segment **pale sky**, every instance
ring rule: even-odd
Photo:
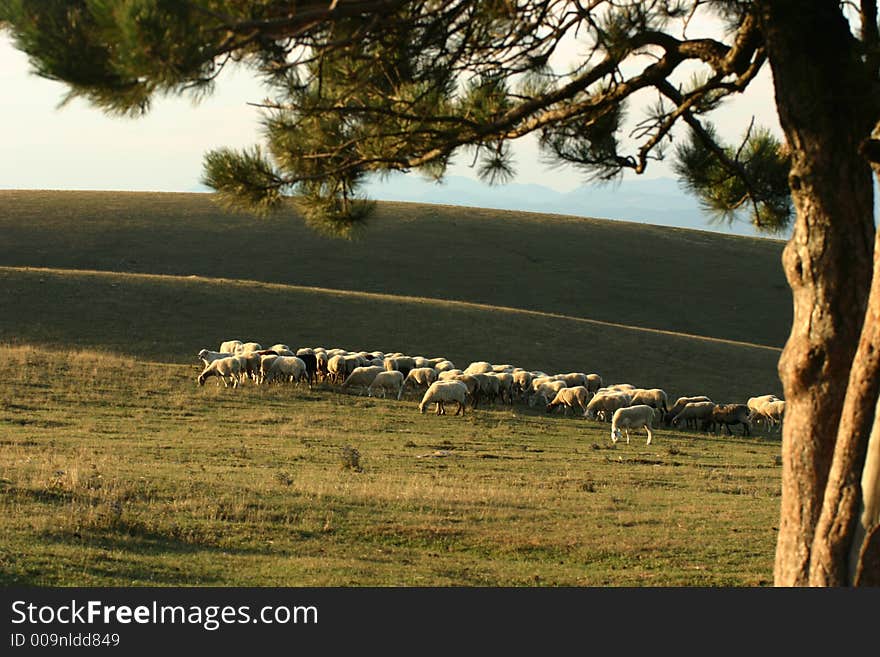
[[[79,99],[59,109],[66,87],[31,74],[26,56],[14,48],[7,37],[0,32],[0,89],[4,90],[0,110],[0,189],[76,189],[153,191],[192,191],[200,182],[204,152],[222,146],[240,148],[260,142],[258,111],[246,103],[262,100],[266,91],[244,70],[224,71],[213,94],[195,106],[188,98],[174,97],[157,99],[148,115],[137,119],[110,117]],[[723,137],[736,141],[755,114],[757,122],[780,132],[772,97],[772,83],[768,68],[744,94],[711,116]],[[541,184],[563,192],[584,184],[584,176],[572,167],[552,168],[542,165],[534,141],[515,143],[517,175],[513,182]],[[478,177],[463,153],[448,173],[473,178]],[[652,163],[644,178],[672,176],[665,164]]]

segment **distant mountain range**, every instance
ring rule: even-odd
[[[370,197],[377,200],[401,201],[562,214],[627,221],[710,231],[727,234],[788,240],[790,230],[783,234],[771,235],[760,233],[749,224],[737,220],[733,224],[714,222],[701,208],[696,198],[686,193],[673,178],[663,178],[628,180],[605,185],[585,185],[568,192],[559,192],[543,185],[510,183],[505,185],[490,186],[475,180],[460,176],[449,176],[439,183],[429,181],[416,174],[393,174],[385,179],[370,181],[363,187]]]
[[[685,192],[674,178],[633,179],[602,185],[584,185],[568,192],[560,192],[544,185],[515,183],[491,186],[465,176],[449,176],[439,183],[432,182],[416,174],[393,173],[385,178],[368,181],[363,188],[369,197],[376,200],[396,201],[552,213],[650,224],[708,231],[724,234],[787,240],[791,234],[791,228],[781,234],[763,234],[744,221],[730,223],[713,221],[711,216],[702,210],[696,198]],[[202,184],[189,190],[198,192],[211,191]]]

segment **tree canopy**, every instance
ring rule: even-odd
[[[503,181],[515,174],[510,142],[535,134],[546,157],[605,181],[629,171],[639,173],[672,150],[675,170],[710,212],[729,218],[740,216],[769,231],[794,221],[794,231],[784,250],[783,264],[792,293],[795,318],[778,367],[786,397],[781,505],[774,580],[779,585],[880,584],[880,244],[874,224],[873,181],[880,172],[880,33],[876,1],[800,0],[209,0],[0,0],[0,21],[40,75],[66,83],[69,92],[110,113],[139,115],[161,94],[206,95],[229,62],[250,67],[267,84],[268,96],[256,103],[262,113],[264,142],[239,152],[221,147],[206,155],[204,178],[227,204],[264,213],[293,197],[312,226],[345,235],[370,213],[359,187],[368,173],[415,171],[440,179],[456,154],[471,158],[486,181]],[[745,119],[740,141],[723,144],[710,117],[728,98],[745,90],[768,65],[771,70],[783,141]],[[567,70],[558,70],[559,53],[573,46],[578,55]],[[710,17],[721,29],[706,30]]]
[[[82,96],[109,113],[136,115],[146,112],[157,95],[187,93],[196,97],[208,93],[224,66],[236,61],[253,68],[266,84],[268,96],[255,102],[262,113],[263,143],[241,151],[220,147],[206,155],[204,179],[230,205],[264,214],[293,194],[308,220],[318,228],[341,234],[368,215],[370,206],[358,192],[366,174],[414,170],[439,179],[457,152],[475,162],[480,177],[488,182],[508,182],[516,172],[509,142],[534,133],[547,160],[576,167],[588,178],[610,180],[627,171],[644,172],[651,160],[666,157],[674,126],[685,123],[691,135],[675,146],[675,169],[708,210],[730,219],[742,215],[769,232],[787,227],[792,216],[787,184],[788,158],[778,141],[766,130],[745,125],[742,144],[721,144],[708,116],[728,96],[743,91],[767,61],[748,2],[699,3],[676,1],[589,3],[554,0],[420,1],[382,0],[275,2],[141,0],[10,1],[4,9],[18,47],[29,54],[38,74],[67,83],[70,97]],[[725,39],[683,37],[703,9],[700,4],[716,5]],[[556,70],[552,64],[564,48],[582,51],[569,70]]]

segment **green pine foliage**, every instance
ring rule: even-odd
[[[550,163],[575,166],[590,179],[614,180],[627,171],[644,172],[650,161],[662,159],[677,125],[690,124],[694,137],[676,149],[679,174],[712,214],[729,220],[746,212],[754,224],[771,231],[783,228],[792,220],[787,188],[787,161],[770,133],[754,130],[737,151],[719,143],[704,118],[747,85],[764,62],[759,40],[748,32],[750,2],[662,0],[583,4],[542,0],[470,2],[466,0],[396,0],[329,3],[324,0],[209,0],[197,3],[169,0],[0,0],[0,22],[40,75],[67,83],[70,98],[82,97],[106,112],[136,116],[148,111],[154,96],[189,93],[195,100],[210,92],[218,75],[230,61],[250,67],[267,85],[268,97],[261,105],[264,143],[239,152],[220,147],[205,155],[203,178],[225,205],[264,216],[280,206],[281,199],[293,197],[310,225],[325,233],[347,236],[368,217],[371,206],[358,191],[367,174],[416,171],[440,181],[457,153],[469,157],[482,180],[494,184],[511,181],[516,171],[510,142],[533,133]],[[697,11],[714,13],[727,27],[726,41],[684,37]],[[576,38],[580,58],[565,72],[554,70],[550,60]],[[646,89],[660,97],[641,117],[632,112],[631,96]],[[674,78],[681,64],[699,64],[686,85]],[[737,42],[744,49],[734,67],[724,59]]]
[[[702,207],[717,221],[732,221],[745,217],[757,228],[768,233],[780,233],[788,227],[792,219],[793,210],[788,185],[789,157],[783,146],[767,129],[757,128],[749,132],[738,149],[723,147],[725,158],[721,159],[707,146],[707,142],[694,132],[687,141],[677,145],[673,167],[687,189],[700,199]],[[719,142],[715,130],[710,124],[706,129],[715,144]]]

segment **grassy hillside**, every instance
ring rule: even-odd
[[[639,434],[628,444],[611,445],[607,425],[520,409],[478,410],[463,417],[419,415],[414,401],[376,400],[320,389],[247,385],[234,391],[212,384],[197,389],[186,366],[142,362],[104,353],[0,346],[0,585],[71,586],[759,586],[771,583],[779,493],[778,441],[760,437],[697,435],[659,429],[650,447]],[[358,466],[341,455],[346,446],[359,451]]]
[[[429,357],[444,356],[463,367],[476,359],[552,372],[599,372],[607,382],[627,382],[646,387],[663,387],[670,396],[705,394],[720,401],[744,401],[753,394],[781,393],[775,366],[780,353],[777,349],[598,323],[577,318],[471,304],[240,281],[148,275],[0,267],[0,341],[108,350],[150,360],[197,364],[196,353],[203,347],[216,349],[222,340],[232,337],[257,340],[266,346],[279,342],[299,346],[341,347],[352,350],[404,351]]]
[[[483,209],[384,202],[359,240],[348,242],[321,237],[305,227],[292,211],[266,220],[220,211],[208,195],[99,192],[0,191],[0,265],[217,277],[482,303],[779,347],[785,342],[791,319],[791,296],[780,265],[782,242],[631,223]],[[221,335],[231,335],[216,318],[213,324]]]
[[[0,530],[0,585],[457,586],[761,586],[771,582],[779,495],[779,435],[729,436],[659,428],[650,447],[639,434],[631,444],[611,444],[607,424],[517,406],[476,409],[463,417],[419,415],[415,401],[379,400],[341,393],[334,386],[196,386],[197,350],[231,339],[444,356],[461,365],[479,359],[553,372],[594,371],[609,381],[664,387],[670,395],[706,394],[723,403],[781,390],[776,370],[791,306],[779,263],[781,243],[588,219],[385,202],[362,239],[346,243],[315,236],[293,214],[262,221],[218,211],[206,195],[75,192],[0,192]],[[360,452],[359,468],[341,458],[346,446]]]

